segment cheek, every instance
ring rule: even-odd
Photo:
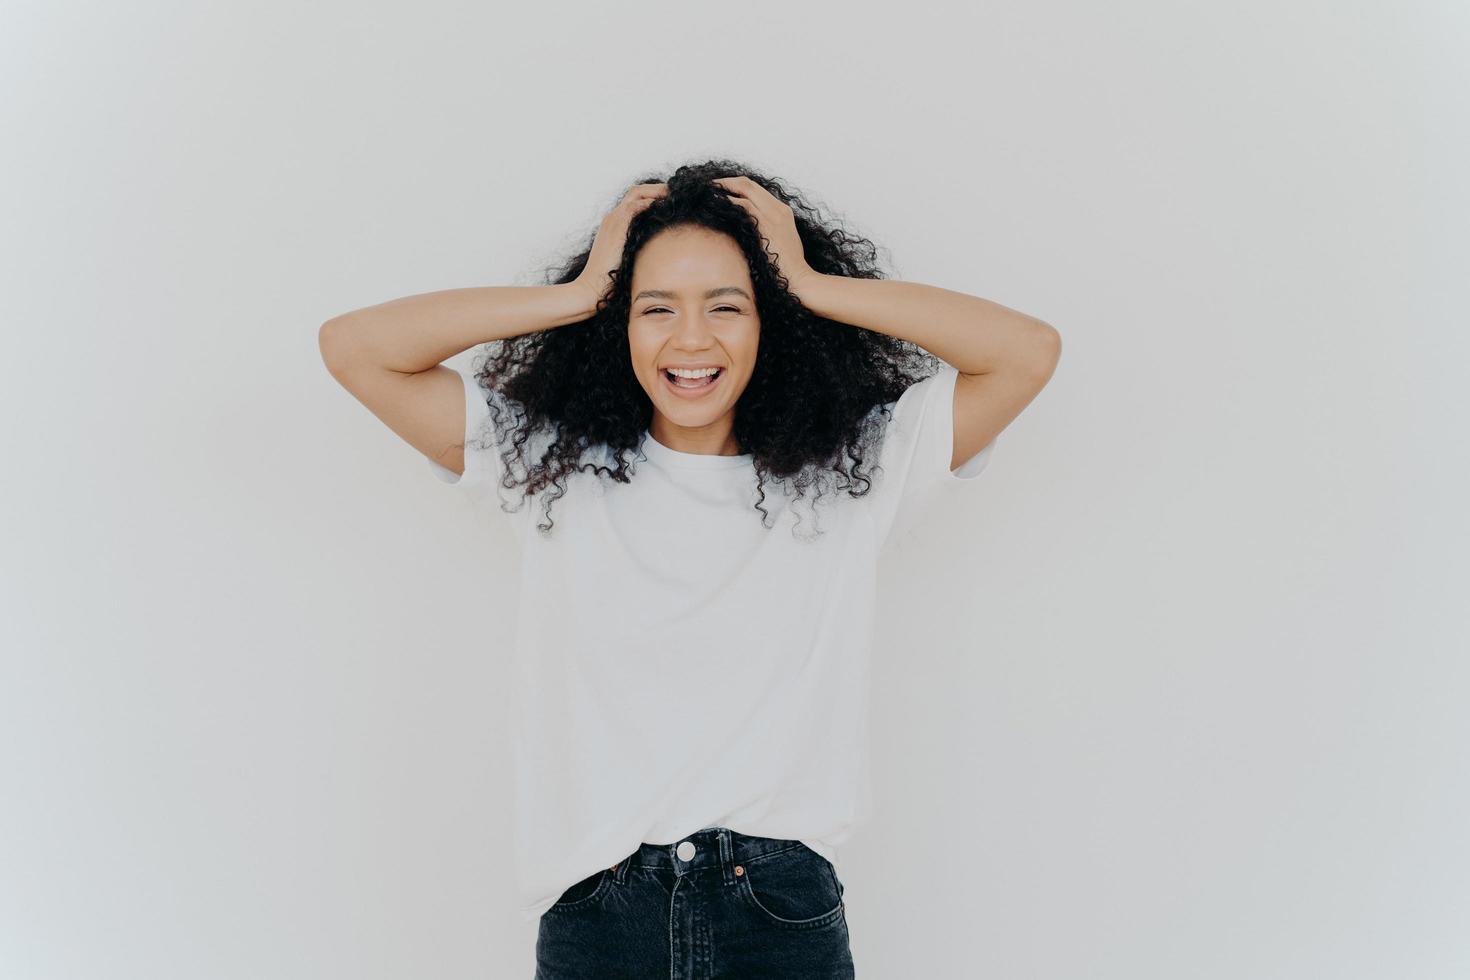
[[[742,349],[742,354],[747,360],[753,364],[756,358],[759,348],[759,336],[758,333],[745,339]]]
[[[651,361],[657,355],[657,345],[650,342],[650,339],[637,330],[630,330],[627,338],[630,357],[634,365],[638,366]]]

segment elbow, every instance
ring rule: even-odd
[[[1035,375],[1043,382],[1051,378],[1059,362],[1062,345],[1060,334],[1053,326],[1042,321],[1037,321],[1032,333],[1033,339],[1032,352],[1027,361]]]
[[[347,351],[348,341],[345,324],[340,318],[333,318],[326,321],[320,326],[318,334],[319,351],[324,364],[331,373],[335,375],[342,369],[348,358]]]

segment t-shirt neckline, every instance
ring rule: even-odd
[[[642,445],[642,451],[645,456],[661,465],[692,469],[732,469],[750,466],[753,461],[753,454],[727,455],[687,453],[665,446],[656,439],[649,430],[645,430]]]

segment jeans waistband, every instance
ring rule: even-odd
[[[679,841],[667,844],[646,843],[612,868],[618,881],[626,880],[627,871],[632,867],[658,870],[680,875],[707,868],[719,869],[725,883],[734,883],[737,879],[735,868],[756,857],[802,846],[802,841],[746,835],[725,827],[708,827],[690,834]],[[686,858],[680,856],[681,846],[687,854],[691,844],[694,852]]]

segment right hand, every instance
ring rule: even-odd
[[[633,217],[668,193],[667,183],[641,183],[633,186],[616,206],[603,217],[585,267],[573,282],[590,297],[593,305],[600,300],[611,282],[611,272],[620,263],[628,229]]]

